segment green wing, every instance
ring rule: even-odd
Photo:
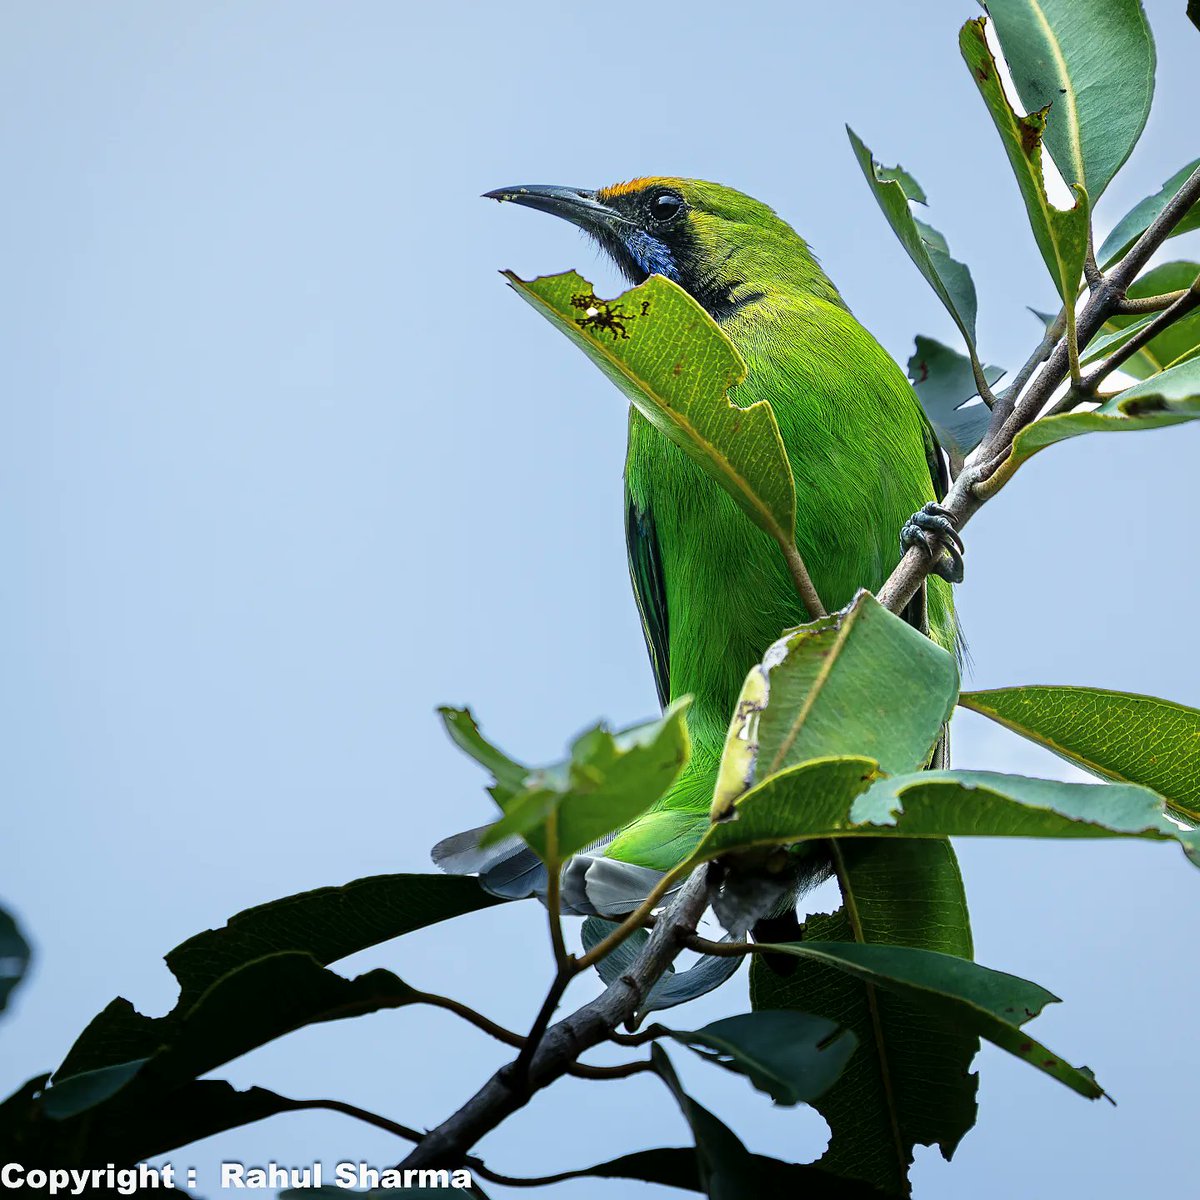
[[[630,574],[660,703],[664,708],[670,700],[668,641],[668,611],[660,550],[651,511],[638,506],[626,490],[626,539]]]
[[[946,458],[939,445],[934,429],[922,409],[923,432],[926,457],[934,490],[935,498],[939,502],[944,499],[950,488],[949,470]]]

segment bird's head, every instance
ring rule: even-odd
[[[653,274],[660,274],[682,286],[720,322],[771,297],[774,291],[794,288],[840,302],[803,240],[765,204],[728,187],[703,181],[651,176],[594,190],[552,185],[523,185],[498,189],[484,194],[489,198],[537,209],[569,220],[593,237],[634,285]]]

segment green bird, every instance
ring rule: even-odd
[[[729,393],[734,404],[770,401],[793,469],[797,500],[796,540],[818,593],[831,612],[848,604],[859,588],[878,591],[907,545],[923,544],[936,561],[925,602],[905,614],[948,649],[958,640],[950,585],[962,576],[961,543],[948,513],[936,506],[948,483],[943,457],[917,398],[903,372],[851,312],[803,239],[767,205],[723,185],[688,179],[650,177],[595,190],[533,184],[500,189],[486,196],[547,212],[575,223],[595,239],[634,285],[657,273],[677,283],[711,314],[746,363],[747,378]],[[630,574],[661,703],[691,694],[688,718],[693,750],[688,766],[662,800],[608,842],[573,860],[564,874],[563,901],[578,912],[622,912],[636,905],[654,879],[683,860],[705,832],[723,741],[746,673],[783,630],[809,620],[776,544],[753,524],[712,477],[631,407],[625,473],[625,517]],[[434,859],[447,870],[479,872],[485,886],[507,896],[544,891],[545,871],[517,841],[478,852],[474,830],[435,847]]]

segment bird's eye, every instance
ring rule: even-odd
[[[677,193],[667,191],[658,193],[650,202],[649,207],[650,214],[656,221],[667,222],[674,218],[684,207],[683,199]]]

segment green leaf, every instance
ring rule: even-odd
[[[1029,686],[962,693],[959,703],[1048,748],[1061,757],[1106,780],[1147,786],[1163,797],[1172,808],[1194,820],[1200,820],[1200,710],[1153,697],[1085,687]]]
[[[703,1192],[713,1200],[743,1200],[754,1173],[754,1166],[751,1156],[736,1134],[710,1112],[691,1098],[683,1089],[667,1055],[658,1044],[651,1046],[651,1059],[655,1069],[675,1098],[694,1135],[699,1179]]]
[[[1154,89],[1155,48],[1140,0],[1019,0],[988,0],[987,7],[1021,102],[1029,112],[1047,111],[1045,142],[1052,158],[1067,184],[1082,184],[1094,204],[1128,157],[1146,124]]]
[[[861,590],[845,610],[788,632],[768,649],[761,664],[751,670],[736,711],[743,717],[752,712],[757,716],[753,729],[747,728],[745,741],[757,747],[756,780],[811,760],[848,754],[875,760],[886,773],[913,770],[927,763],[956,700],[959,676],[953,656],[880,604],[871,594]],[[731,742],[737,770],[721,770],[721,778],[746,772],[741,737]],[[712,815],[719,820],[728,809],[729,791],[718,792]]]
[[[960,33],[960,49],[997,128],[1025,202],[1033,234],[1060,295],[1067,307],[1069,319],[1073,319],[1073,308],[1082,275],[1087,250],[1089,225],[1087,192],[1078,182],[1072,183],[1077,199],[1072,209],[1062,210],[1053,206],[1047,197],[1041,155],[1042,142],[1046,129],[1046,110],[1036,111],[1024,117],[1015,113],[1004,92],[998,68],[985,36],[986,19],[978,18],[967,21]]]
[[[838,758],[805,763],[770,777],[738,799],[727,818],[713,825],[695,852],[695,861],[706,861],[734,851],[791,844],[811,839],[906,838],[977,836],[1071,838],[1133,837],[1177,841],[1196,865],[1200,867],[1200,832],[1186,828],[1165,814],[1162,797],[1147,788],[1130,784],[1091,785],[987,772],[923,771],[879,779],[870,759]]]
[[[1086,349],[1081,354],[1081,364],[1089,364],[1098,360],[1127,342],[1139,329],[1157,317],[1158,313],[1149,313],[1139,316],[1123,327],[1117,328],[1110,323],[1102,327],[1100,332],[1087,343]]]
[[[149,1059],[142,1058],[94,1070],[82,1072],[67,1079],[61,1084],[49,1088],[42,1094],[42,1112],[56,1120],[64,1120],[88,1110],[116,1095],[134,1078]]]
[[[0,908],[0,1013],[6,1008],[10,994],[23,978],[30,962],[31,949],[12,916],[4,910]]]
[[[1120,370],[1138,379],[1143,379],[1200,353],[1200,309],[1171,324],[1124,363]],[[1130,286],[1127,293],[1130,298],[1138,299],[1188,289],[1200,276],[1200,263],[1189,261],[1176,261],[1162,264],[1145,273]],[[1128,336],[1148,320],[1143,316],[1126,315],[1112,318],[1104,325],[1103,330]],[[1150,314],[1150,320],[1158,314]]]
[[[900,166],[884,167],[880,165],[876,167],[877,178],[882,181],[894,180],[902,187],[908,200],[923,205],[927,205],[928,201],[926,193],[914,177]]]
[[[789,974],[779,973],[770,960],[756,955],[751,972],[751,999],[755,1010],[787,1008],[820,1015],[853,1032],[860,1043],[839,1081],[813,1104],[830,1125],[831,1143],[819,1166],[837,1175],[863,1181],[891,1195],[908,1194],[907,1173],[915,1145],[938,1145],[947,1159],[975,1120],[977,1077],[970,1070],[979,1039],[955,1021],[908,996],[814,959]],[[961,877],[948,841],[866,839],[832,843],[832,853],[845,904],[835,914],[810,916],[804,925],[804,940],[885,943],[971,957],[971,938]]]
[[[600,724],[579,736],[571,746],[569,759],[540,769],[522,769],[523,775],[507,772],[490,790],[504,814],[481,839],[482,846],[519,834],[545,862],[558,862],[633,820],[653,804],[670,787],[688,760],[690,744],[686,720],[689,697],[674,701],[659,719],[615,733]],[[493,762],[516,765],[486,742],[471,721],[473,736],[469,743],[459,742],[470,755],[494,771]],[[443,710],[449,728],[465,715],[455,709]]]
[[[512,288],[581,348],[656,429],[691,456],[730,493],[752,521],[784,547],[794,547],[796,504],[793,474],[773,411],[764,399],[742,408],[730,401],[727,390],[745,380],[746,364],[709,314],[679,286],[657,274],[610,302],[596,298],[591,284],[574,272],[527,281],[505,271]]]
[[[891,832],[904,837],[948,836],[988,836],[1070,838],[1134,837],[1178,842],[1195,865],[1200,868],[1200,831],[1189,830],[1166,814],[1162,798],[1146,787],[1119,783],[1104,785],[1066,782],[990,772],[951,770],[925,772],[879,780],[855,801],[849,816],[850,825],[834,836],[844,837]]]
[[[723,816],[717,818],[694,852],[694,861],[698,862],[757,847],[777,846],[849,831],[849,816],[855,800],[878,778],[878,764],[867,758],[837,757],[803,763],[774,774],[742,795]]]
[[[1200,30],[1200,0],[1188,0],[1187,8],[1186,12],[1189,20]]]
[[[853,130],[847,125],[847,131],[853,150],[875,197],[889,224],[914,263],[939,297],[961,332],[974,359],[975,354],[977,303],[976,291],[968,268],[950,256],[945,240],[940,233],[915,218],[909,206],[910,199],[925,203],[925,194],[910,176],[899,168],[884,168],[874,158],[871,152]]]
[[[1134,243],[1156,219],[1183,184],[1200,165],[1200,158],[1192,161],[1166,181],[1158,192],[1142,200],[1119,221],[1097,252],[1098,264],[1106,269],[1124,256]],[[1192,206],[1167,237],[1172,237],[1200,227],[1200,202]]]
[[[165,961],[180,984],[180,998],[168,1016],[154,1019],[136,1012],[126,999],[113,1000],[85,1029],[57,1071],[56,1082],[79,1073],[147,1057],[168,1041],[172,1030],[219,979],[242,966],[278,951],[299,950],[324,965],[366,948],[439,922],[503,902],[485,893],[474,879],[435,874],[397,874],[364,878],[340,887],[329,887],[294,895],[243,911],[219,929],[204,931],[169,952]]]
[[[977,447],[986,432],[991,415],[991,409],[984,403],[963,407],[979,394],[970,361],[958,352],[931,338],[917,335],[913,354],[907,365],[908,375],[942,447],[955,459],[960,462]],[[989,385],[993,385],[1005,374],[1002,368],[985,365],[982,370]]]
[[[1095,1099],[1105,1095],[1088,1068],[1074,1068],[1020,1031],[1023,1024],[1059,998],[1034,983],[984,967],[959,956],[904,946],[806,940],[802,942],[770,946],[771,950],[835,968],[877,988],[895,992],[939,1014],[963,1030],[986,1039],[1026,1061],[1085,1097]]]
[[[441,706],[438,712],[451,739],[462,751],[492,773],[495,783],[489,791],[502,807],[517,792],[524,788],[530,769],[510,758],[483,737],[470,710]]]
[[[1200,358],[1192,358],[1123,391],[1091,411],[1067,413],[1041,418],[1016,434],[1010,455],[1000,469],[1007,475],[1040,450],[1069,438],[1092,432],[1123,432],[1160,428],[1197,419],[1200,415]]]
[[[824,1018],[788,1010],[773,1010],[741,1014],[719,1020],[694,1031],[667,1030],[667,1035],[697,1052],[701,1057],[736,1073],[746,1075],[755,1088],[770,1095],[778,1104],[791,1105],[812,1101],[826,1092],[840,1076],[858,1042],[852,1033]]]

